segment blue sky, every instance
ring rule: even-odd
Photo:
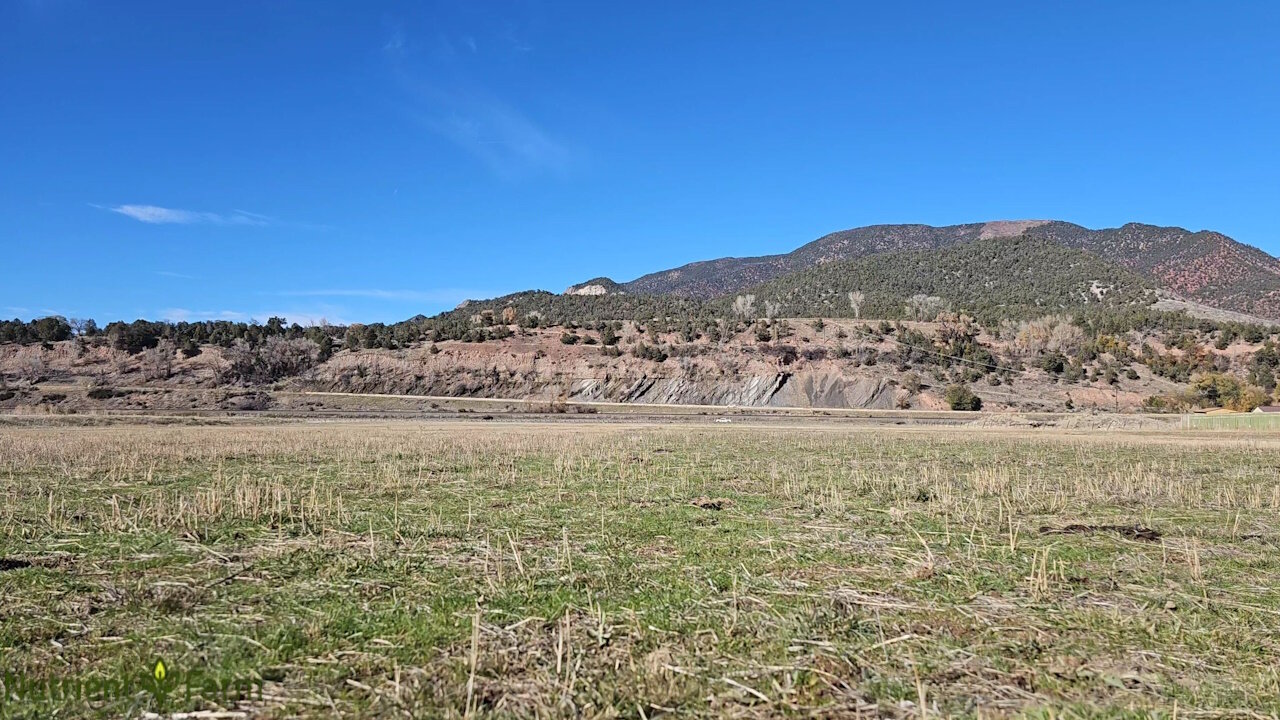
[[[28,318],[53,313],[108,321],[141,317],[390,321],[449,308],[461,300],[530,288],[556,289],[602,273],[620,280],[698,259],[786,251],[832,230],[888,221],[942,224],[1016,218],[1056,218],[1100,228],[1135,221],[1219,230],[1276,254],[1280,247],[1280,2],[645,2],[272,2],[0,0],[0,241],[7,270],[0,288],[0,316]]]

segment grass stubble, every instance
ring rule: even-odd
[[[438,717],[1107,716],[1266,717],[1280,712],[1280,530],[1280,439],[1266,436],[1036,431],[671,427],[404,422],[313,425],[0,427],[0,670],[32,680],[101,679],[147,673],[156,659],[216,683],[250,679],[257,689],[241,695],[174,697],[163,711],[194,717]],[[0,711],[11,717],[139,717],[162,709],[140,692],[104,700],[10,695]]]

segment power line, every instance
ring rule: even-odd
[[[970,364],[976,366],[1016,373],[1025,372],[1015,368],[986,363],[966,358],[960,356],[948,355],[931,348],[926,348],[905,343],[895,338],[886,336],[885,338],[901,347],[909,348],[915,350],[942,358]]]

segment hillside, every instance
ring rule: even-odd
[[[968,323],[901,322],[890,325],[877,320],[832,319],[827,321],[720,322],[720,333],[696,332],[691,338],[675,325],[621,323],[611,339],[603,329],[573,329],[574,343],[565,343],[566,328],[515,328],[500,339],[415,343],[405,347],[336,349],[326,358],[308,339],[272,335],[253,346],[240,340],[228,347],[206,344],[192,357],[161,347],[136,353],[114,347],[105,337],[30,344],[0,344],[0,412],[55,413],[190,411],[337,411],[354,401],[304,394],[312,391],[419,397],[414,407],[429,408],[423,397],[510,399],[549,408],[562,401],[760,407],[946,409],[945,389],[956,382],[970,383],[988,410],[1061,411],[1068,409],[1137,410],[1152,396],[1183,397],[1194,374],[1221,367],[1274,387],[1275,352],[1264,352],[1266,336],[1234,339],[1224,350],[1208,347],[1192,352],[1167,348],[1173,337],[1187,334],[1130,332],[1098,341],[1063,321],[1021,323],[1007,331],[986,332]]]
[[[1251,408],[1272,399],[1280,366],[1276,329],[1230,315],[1205,320],[1189,316],[1205,306],[1160,297],[1148,279],[1105,258],[1034,235],[983,237],[933,250],[896,250],[847,261],[832,261],[757,285],[743,295],[709,300],[639,294],[567,295],[536,291],[476,302],[432,318],[418,316],[400,323],[304,328],[273,317],[267,323],[197,322],[72,323],[59,318],[0,322],[0,411],[51,413],[258,410],[339,410],[304,393],[323,392],[486,398],[554,404],[562,400],[720,406],[933,409],[956,405],[946,394],[961,385],[972,385],[988,410]]]
[[[622,293],[625,290],[617,283],[606,277],[598,277],[570,287],[565,290],[564,295],[570,295],[591,296]]]
[[[51,317],[0,322],[0,408],[58,411],[251,408],[271,407],[266,391],[386,393],[474,398],[603,400],[630,403],[757,406],[938,408],[952,385],[979,384],[990,409],[1249,407],[1271,399],[1279,367],[1274,326],[1228,309],[1233,305],[1268,311],[1280,277],[1274,258],[1215,233],[1136,225],[1101,232],[1061,222],[1024,221],[935,227],[920,225],[878,226],[831,234],[780,257],[712,260],[674,278],[700,294],[650,294],[599,276],[560,294],[538,290],[464,303],[452,311],[398,322],[304,327],[274,316],[264,324],[224,321],[107,323]],[[737,291],[705,298],[720,281]]]
[[[1131,223],[1119,228],[1095,230],[1061,221],[998,221],[939,227],[923,225],[877,225],[831,233],[785,254],[743,258],[723,258],[699,262],[649,274],[616,286],[615,292],[674,296],[707,299],[737,294],[751,287],[791,274],[834,262],[847,261],[886,252],[935,250],[972,241],[1026,234],[1103,257],[1145,277],[1155,287],[1214,308],[1280,320],[1280,260],[1219,233]]]
[[[771,306],[772,313],[784,317],[855,317],[896,318],[920,314],[920,319],[931,319],[941,309],[964,311],[987,322],[996,323],[1002,319],[1025,319],[1065,310],[1150,304],[1155,299],[1153,285],[1141,276],[1093,254],[1069,248],[1031,234],[1014,237],[991,237],[959,243],[941,249],[885,252],[849,261],[827,262],[747,289],[759,307]],[[862,298],[855,309],[849,293],[860,293]]]
[[[979,239],[988,225],[1006,226],[1006,223],[979,223],[944,227],[933,227],[925,225],[878,225],[831,233],[786,254],[744,258],[723,258],[693,263],[669,270],[649,274],[620,285],[625,292],[652,294],[668,294],[706,299],[733,293],[780,276],[832,261],[846,260],[887,251],[928,249]]]
[[[1280,261],[1259,249],[1240,243],[1220,233],[1208,231],[1191,232],[1180,228],[1161,227],[1131,223],[1116,229],[1092,230],[1068,223],[1054,222],[1034,229],[1034,234],[1068,246],[1090,251],[1149,277],[1161,287],[1198,302],[1221,309],[1280,319]]]

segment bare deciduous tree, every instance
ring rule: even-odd
[[[148,380],[159,380],[169,378],[172,373],[172,366],[175,350],[174,342],[168,339],[161,339],[156,347],[144,351],[141,361],[141,368],[144,378]]]
[[[907,317],[920,321],[930,321],[934,319],[941,313],[947,310],[948,306],[945,300],[936,296],[929,296],[922,294],[916,294],[909,298],[905,308]]]
[[[1018,349],[1030,354],[1035,354],[1046,351],[1063,353],[1071,356],[1079,351],[1085,340],[1085,333],[1079,326],[1075,325],[1071,317],[1054,315],[1023,322],[1017,326],[1014,344]]]
[[[273,335],[255,347],[239,339],[222,353],[230,364],[221,373],[224,381],[254,384],[271,382],[287,377],[300,375],[315,365],[319,354],[319,347],[313,342],[304,338],[290,339]]]
[[[80,337],[84,336],[87,332],[90,325],[94,321],[78,318],[70,318],[68,322],[71,328],[73,336]]]
[[[754,314],[755,295],[751,294],[741,295],[736,296],[732,306],[733,313],[737,316],[746,319],[752,318]]]
[[[848,299],[855,318],[856,319],[860,319],[861,310],[865,300],[865,296],[863,292],[859,291],[850,291],[848,294]]]
[[[972,317],[962,313],[960,314],[944,311],[935,316],[939,326],[936,332],[936,341],[942,345],[968,344],[974,341],[980,331],[979,327]]]
[[[39,350],[33,349],[23,352],[20,356],[17,363],[19,371],[19,376],[31,383],[40,382],[45,376],[47,368],[42,354]]]

